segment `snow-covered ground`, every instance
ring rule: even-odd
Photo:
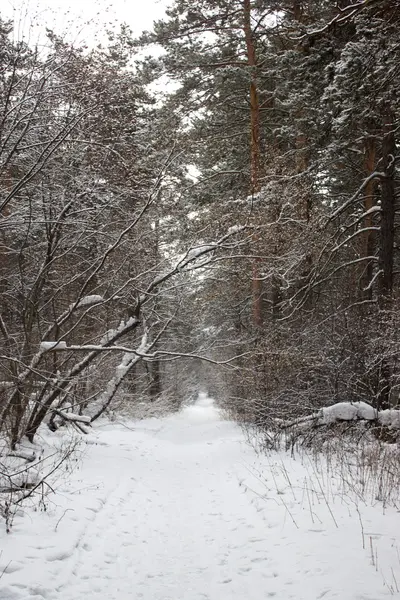
[[[130,423],[101,423],[93,433],[83,439],[84,451],[74,472],[57,485],[57,493],[48,504],[45,512],[28,512],[16,517],[11,535],[0,530],[0,600],[258,600],[272,598],[279,600],[376,600],[399,595],[400,565],[398,545],[399,515],[394,508],[383,509],[379,502],[372,506],[356,493],[342,492],[305,455],[297,462],[284,453],[258,457],[236,425],[221,418],[211,400],[202,395],[196,404],[173,416]]]

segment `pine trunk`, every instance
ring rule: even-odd
[[[256,194],[260,191],[260,109],[258,92],[256,66],[257,68],[256,54],[251,23],[251,4],[250,0],[244,0],[243,4],[244,26],[244,31],[247,54],[247,62],[251,72],[250,77],[250,186],[250,192],[252,196]],[[253,312],[254,323],[258,326],[262,326],[262,289],[260,275],[260,259],[254,259],[253,266],[252,280]],[[258,236],[254,235],[254,242],[258,241]]]
[[[394,158],[396,154],[396,146],[394,132],[394,126],[391,119],[387,118],[385,125],[385,130],[382,147],[382,160],[385,176],[381,182],[381,220],[380,229],[379,252],[380,286],[379,293],[381,298],[386,300],[390,298],[393,287],[393,268],[394,246],[395,216],[395,165]]]
[[[372,178],[366,186],[364,194],[364,212],[367,213],[363,221],[363,229],[365,229],[362,240],[362,257],[374,256],[375,248],[375,241],[374,231],[370,229],[373,225],[373,215],[371,210],[375,204],[374,191],[375,193],[375,182]],[[374,263],[371,261],[366,261],[364,264],[360,282],[361,284],[361,293],[363,298],[370,299],[372,296],[372,288],[370,284],[372,280]],[[367,178],[374,172],[376,159],[376,144],[374,139],[368,138],[365,144],[365,170]]]
[[[380,334],[382,341],[382,346],[379,370],[379,384],[377,398],[377,409],[389,409],[392,383],[392,363],[385,351],[385,340],[389,339],[390,332],[388,329],[390,321],[390,313],[393,285],[394,240],[395,236],[395,204],[396,200],[395,179],[395,168],[396,144],[395,140],[393,119],[388,113],[385,120],[382,147],[382,160],[383,170],[385,175],[381,182],[381,217],[379,241],[379,269],[380,273],[378,293],[378,299],[380,311]]]

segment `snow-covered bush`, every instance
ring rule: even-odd
[[[7,532],[11,532],[15,515],[28,504],[39,510],[46,511],[50,496],[56,492],[58,482],[69,474],[79,458],[81,444],[79,437],[67,431],[61,436],[52,437],[48,429],[44,428],[42,434],[37,442],[32,444],[25,440],[14,450],[10,451],[4,441],[0,448],[0,514],[4,521]]]

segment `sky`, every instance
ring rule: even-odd
[[[154,20],[163,17],[167,0],[5,0],[1,0],[0,15],[14,20],[16,36],[27,38],[34,42],[42,36],[46,28],[52,29],[58,33],[64,34],[77,43],[85,42],[90,46],[101,40],[101,31],[114,26],[119,22],[126,22],[136,34],[151,27]]]

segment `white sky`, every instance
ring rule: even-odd
[[[168,0],[7,0],[1,0],[0,13],[2,17],[13,18],[17,37],[29,37],[34,43],[47,27],[53,29],[58,33],[67,34],[68,38],[77,42],[85,42],[89,45],[96,43],[100,32],[115,25],[119,22],[126,22],[136,34],[151,27],[154,19],[163,18],[165,6],[169,4]]]

